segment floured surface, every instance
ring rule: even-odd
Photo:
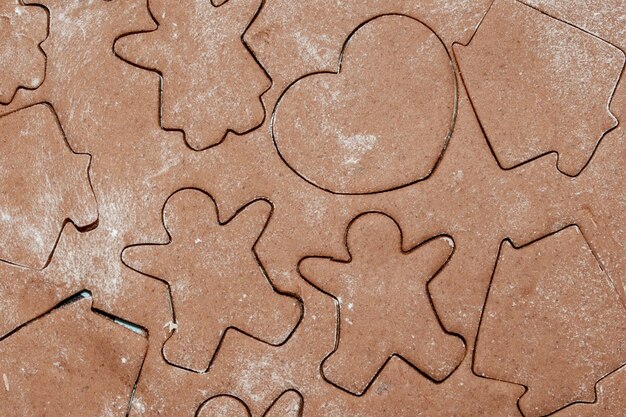
[[[456,101],[455,81],[451,60],[439,38],[424,24],[407,16],[389,15],[372,19],[355,31],[346,42],[336,73],[312,74],[297,81],[286,91],[277,104],[273,117],[272,130],[277,149],[290,167],[303,178],[323,189],[339,193],[353,194],[378,192],[404,186],[427,178],[435,167],[445,149],[454,124]]]
[[[243,133],[259,126],[264,118],[264,109],[258,97],[270,87],[269,79],[239,38],[260,7],[260,0],[242,0],[228,3],[218,8],[209,3],[192,0],[174,3],[163,0],[149,2],[157,27],[148,32],[126,37],[117,44],[117,53],[140,66],[157,70],[163,75],[162,118],[163,127],[170,129],[182,129],[186,134],[188,144],[195,149],[202,149],[219,143],[228,131]]]
[[[168,282],[172,298],[172,305],[176,314],[175,331],[164,347],[164,354],[167,359],[178,366],[201,372],[206,371],[220,344],[225,331],[233,327],[269,343],[278,344],[286,340],[299,320],[301,310],[297,299],[288,297],[275,292],[263,271],[263,266],[255,256],[254,247],[270,217],[271,205],[264,201],[256,201],[240,209],[236,216],[226,222],[220,221],[214,202],[210,197],[196,190],[182,190],[171,196],[164,209],[164,222],[171,239],[166,245],[141,245],[128,248],[123,254],[125,263],[141,272],[161,279]]]
[[[338,385],[354,393],[362,393],[389,356],[396,354],[404,358],[434,380],[442,381],[457,367],[466,351],[462,340],[446,333],[441,327],[427,295],[427,284],[445,265],[453,251],[453,242],[449,237],[441,236],[434,237],[414,248],[403,248],[401,231],[391,218],[375,213],[367,213],[352,221],[347,232],[348,259],[334,260],[323,258],[305,258],[300,264],[301,274],[312,284],[336,298],[338,306],[338,347],[323,364],[324,375]]]
[[[31,323],[0,342],[0,367],[4,386],[0,393],[0,413],[4,416],[36,417],[43,416],[97,416],[124,415],[128,407],[127,397],[131,394],[143,360],[143,352],[148,345],[144,335],[136,334],[111,320],[90,311],[90,299],[81,299],[64,305]]]
[[[614,46],[575,27],[548,16],[515,0],[495,0],[476,33],[467,46],[455,47],[462,76],[481,124],[499,162],[506,170],[549,152],[558,152],[558,168],[566,174],[573,176],[581,172],[589,160],[599,141],[617,123],[608,106],[624,65],[624,53]]]
[[[44,80],[45,74],[46,57],[39,45],[44,41],[47,36],[48,24],[46,12],[44,8],[33,5],[26,6],[17,0],[5,0],[0,5],[0,38],[4,39],[0,45],[0,61],[3,65],[0,69],[0,104],[8,104],[20,88],[33,89],[39,87]]]
[[[573,225],[555,234],[541,239],[520,249],[513,249],[509,243],[504,243],[500,253],[483,313],[476,349],[475,370],[481,375],[522,384],[528,387],[528,392],[521,398],[520,408],[527,416],[539,416],[548,414],[574,402],[591,402],[595,399],[594,384],[601,378],[614,370],[622,364],[626,348],[623,342],[626,335],[626,314],[608,276],[602,270],[579,229]]]
[[[87,227],[94,224],[98,218],[97,207],[88,173],[90,162],[89,155],[75,155],[67,145],[56,115],[50,105],[38,104],[7,115],[0,120],[0,165],[3,169],[0,179],[0,228],[1,244],[0,259],[15,264],[40,269],[46,265],[57,241],[61,229],[66,221],[70,221],[78,227]]]
[[[12,405],[5,414],[29,415],[14,405],[46,415],[133,416],[464,416],[623,416],[626,283],[626,199],[624,195],[626,84],[622,82],[625,14],[620,2],[526,0],[444,1],[228,0],[171,2],[152,0],[40,0],[36,6],[5,0],[0,5],[0,136],[7,151],[0,156],[1,213],[21,213],[21,222],[6,218],[0,249],[0,344],[13,350],[0,358],[0,404]],[[54,308],[84,288],[92,292],[94,309],[146,329],[149,342],[89,309],[82,301]],[[59,355],[61,345],[74,360],[62,372],[48,364],[47,356]],[[35,357],[40,373],[19,379],[13,371]],[[31,133],[19,144],[22,124]],[[82,388],[97,372],[98,382]],[[38,246],[35,231],[46,238]]]

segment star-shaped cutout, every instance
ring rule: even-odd
[[[436,237],[408,250],[403,250],[401,230],[394,220],[382,213],[367,213],[356,218],[349,226],[347,236],[347,247],[350,255],[348,260],[335,260],[317,257],[303,259],[300,264],[300,272],[310,283],[337,298],[339,313],[339,332],[337,349],[328,357],[323,366],[324,375],[332,382],[354,393],[363,393],[390,355],[398,354],[432,379],[442,381],[458,366],[464,355],[464,344],[460,338],[445,332],[439,321],[427,291],[427,284],[447,262],[453,250],[453,241],[447,237]]]
[[[164,346],[164,354],[167,360],[179,366],[196,371],[207,370],[226,330],[233,327],[269,343],[280,344],[289,336],[300,319],[301,313],[300,303],[294,298],[275,291],[253,249],[269,218],[271,207],[266,201],[258,200],[240,209],[236,215],[225,223],[220,223],[217,208],[211,197],[197,190],[182,190],[169,197],[164,209],[164,224],[172,239],[166,244],[137,245],[126,249],[123,254],[124,262],[140,272],[167,281],[170,286],[176,323],[166,324],[173,333]]]

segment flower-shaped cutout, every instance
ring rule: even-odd
[[[463,360],[465,349],[462,339],[444,331],[438,319],[427,290],[427,284],[447,262],[453,250],[453,240],[444,236],[436,237],[408,250],[403,250],[401,230],[392,218],[379,213],[367,213],[356,218],[349,227],[346,242],[350,257],[346,261],[315,257],[302,259],[300,269],[303,276],[314,285],[335,297],[338,304],[340,323],[337,349],[326,360],[323,367],[324,375],[332,382],[354,393],[362,393],[391,354],[401,356],[433,379],[439,381],[445,379]]]
[[[626,312],[609,278],[602,269],[579,229],[571,226],[518,250],[506,241],[502,246],[484,309],[476,345],[475,370],[481,376],[525,385],[528,389],[518,403],[525,417],[536,417],[549,414],[573,402],[594,402],[596,382],[626,361]]]
[[[248,407],[238,398],[228,395],[220,395],[212,398],[205,402],[199,409],[197,413],[197,417],[250,417],[251,413]],[[302,401],[301,397],[296,391],[287,391],[278,398],[263,415],[263,417],[301,417]]]
[[[624,53],[608,43],[584,31],[547,15],[516,0],[496,0],[493,4],[468,45],[454,47],[462,76],[482,127],[500,165],[507,170],[549,152],[558,152],[558,169],[568,175],[573,176],[581,172],[591,157],[599,141],[607,131],[617,125],[617,121],[609,111],[609,104],[624,65]]]
[[[249,417],[250,413],[246,405],[242,401],[235,397],[227,395],[223,395],[214,397],[205,402],[199,409],[197,413],[197,417]]]
[[[122,38],[116,44],[116,52],[129,61],[146,68],[159,71],[163,75],[162,122],[164,127],[170,129],[181,129],[185,132],[187,142],[193,149],[200,150],[219,143],[229,130],[241,134],[259,126],[266,115],[260,97],[270,86],[269,78],[242,41],[242,36],[260,7],[260,0],[231,0],[227,2],[219,2],[219,8],[207,0],[187,0],[176,2],[164,0],[149,0],[149,6],[158,23],[158,27],[153,31],[135,34]]]
[[[39,46],[47,37],[48,29],[48,18],[44,8],[37,6],[24,6],[17,0],[8,0],[0,2],[0,59],[0,104],[7,104],[12,100],[19,87],[34,89],[40,86],[44,79],[46,58]]]
[[[283,159],[296,173],[309,182],[328,191],[345,194],[357,194],[379,192],[399,187],[425,179],[431,174],[441,157],[451,133],[455,116],[455,77],[450,57],[443,43],[427,26],[412,18],[400,15],[386,15],[372,20],[359,27],[348,39],[344,47],[337,73],[316,73],[302,78],[291,85],[278,102],[274,112],[272,130],[276,146]]]
[[[98,215],[97,205],[88,174],[90,156],[73,153],[66,141],[54,110],[48,104],[38,104],[0,117],[0,259],[16,264],[40,269],[46,265],[64,224],[69,219],[78,227],[86,227],[97,221]]]
[[[225,223],[220,223],[216,205],[210,196],[196,190],[182,190],[172,195],[166,203],[163,214],[165,227],[172,238],[168,244],[142,245],[127,248],[122,255],[126,264],[143,273],[169,282],[176,321],[174,326],[176,330],[164,346],[165,357],[171,362],[179,366],[196,371],[207,371],[227,328],[233,327],[269,343],[278,344],[286,340],[300,320],[301,310],[298,300],[275,291],[253,249],[269,218],[272,206],[262,199],[253,202],[238,211],[236,215]]]

